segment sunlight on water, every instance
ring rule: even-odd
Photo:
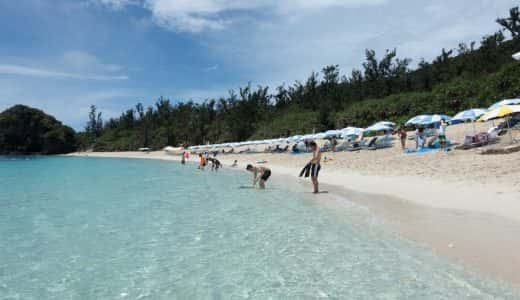
[[[481,280],[384,231],[381,225],[366,210],[347,201],[337,201],[333,195],[316,198],[298,186],[284,187],[283,182],[270,182],[266,191],[238,188],[250,182],[248,174],[225,170],[218,173],[196,171],[194,166],[162,161],[82,158],[4,158],[0,159],[0,299],[296,299],[319,298],[368,299],[515,299],[513,292],[492,282]]]

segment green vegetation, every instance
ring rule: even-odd
[[[46,114],[42,111],[23,105],[16,105],[0,113],[0,154],[59,154],[72,152],[76,150],[76,139],[74,130],[58,121],[53,117]]]
[[[485,107],[500,99],[520,96],[520,64],[512,59],[511,55],[520,50],[520,16],[518,7],[511,9],[508,17],[495,20],[503,29],[482,38],[477,49],[476,42],[460,43],[456,49],[443,49],[438,57],[431,62],[420,61],[414,70],[410,69],[411,60],[407,58],[397,58],[397,50],[387,50],[379,60],[374,50],[366,50],[365,61],[361,70],[355,69],[347,76],[341,74],[337,65],[326,66],[321,73],[312,72],[306,83],[297,82],[289,86],[280,86],[271,92],[268,87],[259,86],[255,88],[250,85],[219,99],[209,99],[201,103],[190,102],[173,104],[168,100],[161,97],[154,106],[145,110],[141,104],[123,113],[119,118],[111,119],[103,123],[94,106],[86,130],[80,134],[81,147],[100,151],[131,150],[141,147],[161,148],[167,145],[188,145],[236,141],[294,135],[348,126],[366,126],[376,121],[387,120],[400,123],[417,114],[434,113],[454,114],[459,111],[470,108]]]

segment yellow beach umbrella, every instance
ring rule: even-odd
[[[479,118],[478,122],[483,122],[499,118],[502,118],[510,116],[517,113],[520,113],[520,105],[504,105],[489,111]],[[513,143],[513,138],[512,133],[510,129],[510,118],[506,118],[509,134],[511,139],[511,143]]]
[[[504,105],[489,111],[483,115],[478,119],[479,122],[483,122],[499,118],[503,118],[511,115],[516,113],[520,113],[520,105]]]

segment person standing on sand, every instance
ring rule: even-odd
[[[401,144],[402,148],[403,151],[406,147],[407,132],[406,131],[403,127],[400,127],[397,132],[397,134],[400,139]]]
[[[443,150],[446,146],[447,141],[446,134],[447,123],[443,120],[441,120],[441,123],[439,128],[438,137],[441,150]]]
[[[259,188],[261,189],[265,189],[265,183],[271,175],[271,171],[269,168],[263,167],[254,167],[253,165],[249,164],[248,164],[246,168],[246,170],[253,173],[253,187],[255,187],[257,182],[259,182]]]
[[[185,155],[185,152],[182,153],[181,163],[183,166],[186,162]]]
[[[310,148],[313,153],[313,158],[309,161],[311,174],[311,179],[314,187],[313,191],[315,194],[319,193],[319,187],[318,178],[319,172],[321,168],[321,152],[318,146],[315,141],[311,141],[309,144]]]

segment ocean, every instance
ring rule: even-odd
[[[251,185],[251,175],[242,170],[198,171],[195,165],[168,161],[128,159],[60,157],[0,157],[0,299],[324,299],[519,299],[519,295],[504,285],[471,274],[439,257],[423,247],[403,239],[391,232],[366,209],[334,194],[313,195],[300,183],[273,175],[264,191],[241,187]]]

